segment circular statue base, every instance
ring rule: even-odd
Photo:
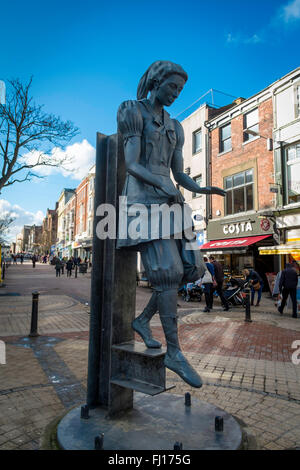
[[[191,406],[186,406],[184,397],[177,395],[165,393],[154,397],[136,394],[133,408],[113,418],[107,418],[107,410],[102,408],[89,409],[89,419],[81,418],[81,407],[74,408],[63,417],[57,428],[57,438],[60,448],[67,450],[95,450],[95,438],[103,433],[103,450],[174,450],[174,443],[182,443],[182,450],[235,450],[241,448],[242,442],[242,431],[236,420],[226,412],[208,403],[192,398]],[[223,417],[223,431],[215,431],[215,417]]]

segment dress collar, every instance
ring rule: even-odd
[[[147,99],[141,99],[143,100],[139,100],[142,102],[153,117],[153,121],[160,126],[163,126],[167,128],[168,130],[170,127],[170,115],[163,107],[163,113],[164,121],[162,121],[161,116],[160,116],[154,111],[152,106],[149,100]]]

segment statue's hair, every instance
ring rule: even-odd
[[[180,65],[174,63],[169,61],[156,61],[148,68],[140,80],[138,85],[137,92],[137,99],[139,100],[147,97],[148,93],[152,90],[154,85],[154,81],[156,80],[160,83],[164,80],[171,75],[176,74],[180,75],[186,82],[188,78],[187,74]]]

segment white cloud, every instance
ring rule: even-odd
[[[255,34],[254,35],[250,37],[245,39],[245,43],[250,44],[257,44],[262,42],[262,38],[259,35]]]
[[[35,164],[40,158],[40,161],[63,162],[63,167],[39,166],[32,169],[33,172],[41,176],[47,176],[61,173],[64,177],[69,177],[75,180],[82,180],[88,173],[88,172],[95,162],[95,149],[85,138],[83,141],[67,146],[65,150],[58,148],[54,148],[51,153],[51,156],[45,155],[41,152],[35,151],[25,154],[21,159],[28,164]]]
[[[281,15],[283,19],[286,23],[288,23],[295,20],[300,19],[300,0],[293,0],[293,1],[282,7],[282,13]]]
[[[253,34],[252,36],[245,36],[241,34],[237,33],[236,34],[228,33],[226,37],[226,43],[229,44],[247,44],[245,45],[253,44],[257,44],[263,42],[263,40],[261,36],[257,34]]]
[[[8,201],[4,199],[0,199],[0,217],[4,216],[8,214],[15,218],[14,222],[10,226],[9,230],[6,237],[8,241],[16,241],[16,235],[20,233],[24,225],[41,225],[44,217],[43,211],[39,210],[35,213],[30,212],[24,209],[18,205],[13,205]]]

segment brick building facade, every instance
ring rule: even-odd
[[[42,232],[42,252],[47,255],[51,253],[56,242],[57,234],[57,204],[55,210],[47,209],[45,218],[43,219]]]
[[[88,206],[88,189],[89,177],[84,178],[76,189],[76,208],[75,231],[75,240],[73,244],[73,249],[77,251],[75,251],[75,256],[80,256],[81,258],[84,256],[82,242],[87,236],[87,228]]]
[[[258,246],[275,243],[273,238],[274,226],[272,222],[263,215],[266,211],[273,208],[275,204],[275,194],[269,190],[274,183],[274,163],[272,142],[273,132],[273,110],[272,91],[269,87],[249,99],[240,98],[236,100],[231,107],[208,122],[210,133],[210,185],[225,189],[226,194],[225,198],[212,194],[210,202],[211,209],[208,215],[207,236],[209,242],[202,247],[204,252],[213,253],[221,260],[226,270],[232,274],[240,275],[242,270],[245,266],[254,268],[261,273],[267,286],[266,273],[275,271],[274,256],[267,257],[259,256]]]
[[[228,119],[222,119],[221,123],[230,122],[231,128],[231,146],[230,150],[223,152],[220,151],[220,136],[222,125],[218,123],[211,131],[211,185],[223,188],[225,178],[231,175],[237,174],[248,169],[253,169],[254,173],[254,194],[253,209],[258,210],[266,209],[274,206],[275,202],[275,195],[269,191],[269,185],[274,182],[274,169],[273,154],[271,150],[268,150],[265,138],[255,137],[245,142],[243,106],[238,111],[238,116],[231,118],[231,113],[234,117],[235,112],[234,107],[228,115]],[[258,134],[271,139],[273,128],[273,114],[272,97],[253,108],[258,110]],[[217,211],[221,211],[221,216],[225,216],[225,205],[223,199],[218,196],[212,196],[212,218],[215,218]],[[245,109],[248,102],[244,102]]]

